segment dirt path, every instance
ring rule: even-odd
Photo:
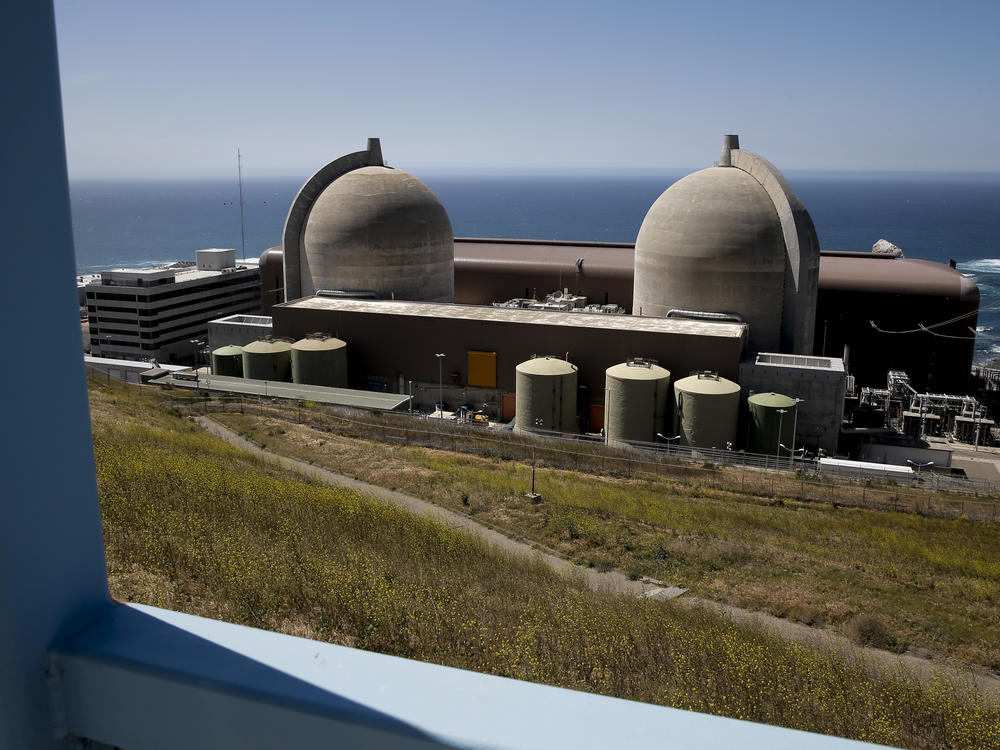
[[[801,644],[833,649],[850,657],[860,657],[873,665],[890,670],[903,670],[927,679],[937,674],[954,675],[970,680],[983,692],[1000,699],[1000,679],[984,668],[930,653],[924,655],[900,654],[858,646],[848,639],[829,630],[815,628],[764,613],[747,610],[696,597],[667,584],[631,579],[620,570],[601,571],[576,565],[542,546],[517,536],[511,537],[464,514],[447,509],[417,497],[364,482],[309,463],[267,451],[210,418],[199,416],[194,419],[205,430],[233,445],[273,461],[287,468],[337,487],[348,488],[478,537],[489,544],[514,555],[542,562],[557,572],[580,580],[592,589],[614,593],[665,599],[675,599],[686,606],[705,607],[737,623],[758,625]]]

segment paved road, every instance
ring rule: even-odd
[[[578,566],[527,540],[509,537],[461,513],[450,510],[414,496],[367,483],[308,463],[269,452],[208,417],[200,416],[194,419],[204,429],[229,443],[308,476],[317,478],[333,486],[348,488],[479,537],[491,545],[515,555],[542,562],[557,572],[581,580],[589,587],[596,590],[662,599],[671,598],[686,606],[705,607],[737,623],[757,625],[776,632],[784,637],[806,645],[832,648],[851,656],[861,655],[868,663],[892,670],[902,668],[926,679],[941,673],[954,672],[975,682],[979,689],[1000,699],[1000,679],[981,667],[969,665],[939,656],[924,657],[859,647],[847,638],[825,629],[818,629],[761,612],[755,612],[688,595],[680,596],[685,590],[663,584],[632,580],[622,571],[615,570],[604,572]]]

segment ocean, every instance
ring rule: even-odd
[[[816,173],[788,171],[785,175],[813,218],[823,250],[867,251],[881,237],[899,245],[906,256],[944,262],[952,260],[980,286],[981,302],[976,348],[979,362],[1000,356],[1000,175],[905,173]],[[244,240],[241,236],[238,186],[234,180],[72,181],[70,187],[78,274],[89,273],[116,266],[141,266],[194,258],[196,248],[234,247],[252,257],[279,243],[288,207],[306,177],[258,179],[244,184]],[[449,214],[456,236],[632,242],[648,208],[671,183],[689,173],[685,171],[566,174],[418,175],[440,198]]]

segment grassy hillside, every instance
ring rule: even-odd
[[[530,484],[529,464],[370,441],[312,429],[281,420],[234,413],[213,416],[272,450],[307,460],[468,513],[590,565],[617,568],[688,587],[698,595],[816,625],[841,628],[862,642],[893,650],[925,648],[1000,670],[1000,524],[844,507],[828,503],[801,503],[787,497],[743,494],[702,484],[663,478],[599,477],[543,467],[536,473],[536,485],[544,500],[535,504],[523,496]]]
[[[914,748],[1000,746],[1000,709],[943,681],[928,687],[888,676],[876,680],[865,667],[679,606],[596,593],[534,565],[500,555],[455,531],[344,491],[308,482],[208,437],[186,419],[166,412],[151,395],[140,401],[132,391],[91,387],[97,464],[112,593],[118,597],[407,657],[628,698]]]

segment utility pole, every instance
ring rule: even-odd
[[[240,210],[241,233],[242,253],[242,257],[245,262],[246,258],[245,245],[244,211],[244,203],[242,185],[242,171],[241,154],[239,148],[238,149],[239,200]]]
[[[788,410],[780,408],[776,410],[779,415],[779,428],[777,438],[776,452],[775,453],[776,462],[775,469],[779,467],[780,454],[781,440],[781,436],[783,424],[783,418],[787,411]]]
[[[438,407],[440,411],[440,418],[443,418],[443,382],[442,367],[443,359],[446,355],[443,353],[437,353],[434,355],[438,358],[439,368],[439,402]]]

